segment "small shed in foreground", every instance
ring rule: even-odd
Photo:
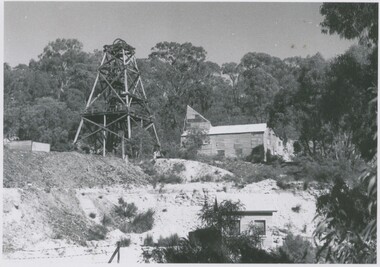
[[[255,228],[259,233],[262,240],[262,248],[269,248],[273,246],[273,242],[272,233],[270,229],[273,224],[272,220],[274,212],[278,212],[275,210],[245,210],[243,211],[238,211],[233,214],[240,216],[240,220],[236,220],[236,223],[234,229],[231,229],[233,233],[238,235],[243,233],[249,231],[251,225],[255,226]]]
[[[30,140],[26,140],[22,141],[11,141],[7,144],[6,144],[9,148],[9,149],[25,151],[35,151],[46,152],[50,152],[50,144],[46,143],[35,142]]]

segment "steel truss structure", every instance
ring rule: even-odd
[[[91,139],[96,150],[99,144],[102,145],[103,155],[111,151],[121,143],[123,159],[125,157],[126,148],[130,143],[132,136],[132,129],[135,127],[140,127],[153,133],[157,147],[161,147],[154,123],[153,117],[149,109],[147,98],[136,61],[134,48],[121,39],[116,39],[112,45],[105,45],[102,60],[97,72],[97,75],[84,111],[81,115],[81,120],[74,141],[75,144],[87,138]],[[79,139],[82,128],[86,128],[87,133]]]

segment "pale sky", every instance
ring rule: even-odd
[[[207,59],[220,64],[233,61],[238,63],[246,52],[263,52],[281,58],[312,55],[319,52],[327,59],[342,53],[356,42],[339,39],[339,37],[322,34],[319,24],[323,19],[319,12],[319,3],[213,3],[194,2],[190,3],[138,2],[4,2],[4,61],[14,67],[20,63],[28,64],[30,59],[36,59],[48,42],[60,38],[75,38],[83,43],[85,52],[103,48],[103,44],[111,44],[115,38],[121,38],[136,48],[137,58],[144,58],[148,56],[152,47],[160,41],[190,42],[194,45],[204,47],[207,52]]]

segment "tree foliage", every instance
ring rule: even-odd
[[[348,39],[354,39],[358,38],[361,43],[371,43],[377,45],[378,37],[378,3],[323,3],[320,9],[320,13],[325,17],[323,22],[321,24],[323,33],[338,34],[343,38]]]

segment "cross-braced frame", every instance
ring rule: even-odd
[[[154,123],[153,117],[149,109],[146,95],[135,57],[135,49],[120,39],[116,39],[113,44],[104,46],[104,52],[101,63],[98,69],[96,78],[86,105],[85,110],[81,115],[81,120],[74,140],[74,144],[86,139],[90,139],[96,150],[99,144],[102,148],[104,157],[107,151],[111,151],[121,144],[123,158],[124,159],[126,146],[130,144],[132,136],[132,129],[135,127],[140,127],[145,130],[152,132],[157,146],[161,147]],[[79,138],[83,128],[86,128],[86,133]]]

